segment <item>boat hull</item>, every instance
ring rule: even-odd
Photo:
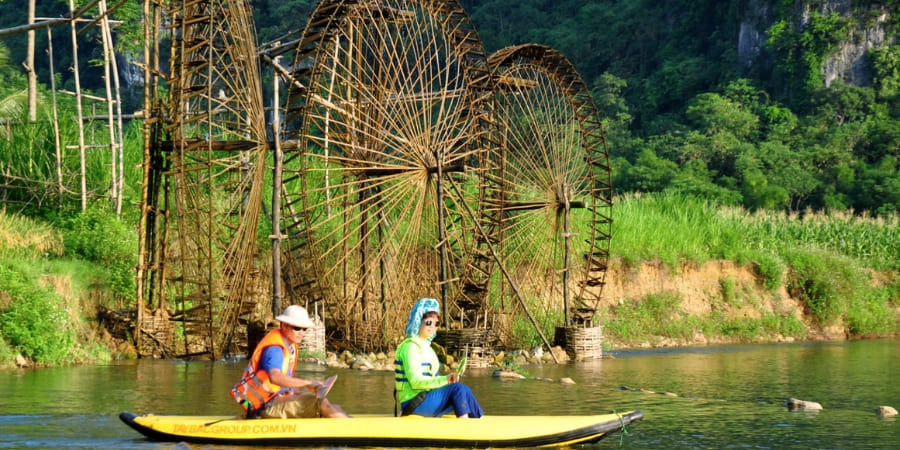
[[[486,416],[479,419],[461,420],[450,417],[440,418],[428,418],[417,416],[398,417],[378,415],[355,416],[348,419],[244,419],[226,416],[185,416],[123,413],[119,414],[121,421],[153,441],[210,444],[277,446],[468,447],[470,448],[558,446],[594,442],[644,417],[640,410],[626,413],[582,416]]]

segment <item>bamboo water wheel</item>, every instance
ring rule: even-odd
[[[323,313],[332,344],[364,350],[384,349],[399,342],[410,306],[420,297],[439,297],[450,332],[490,341],[495,306],[487,293],[494,283],[513,292],[536,327],[518,286],[525,286],[527,295],[546,295],[564,308],[564,325],[588,327],[596,323],[596,304],[604,283],[611,226],[609,168],[601,123],[586,87],[570,63],[555,50],[536,45],[510,47],[487,59],[476,32],[459,3],[453,0],[322,0],[311,15],[286,68],[275,65],[289,83],[283,125],[274,142],[274,188],[281,220],[272,235],[287,304],[302,304]],[[139,271],[139,310],[174,306],[185,337],[184,355],[208,354],[217,359],[239,347],[236,343],[263,292],[257,240],[268,151],[255,37],[248,2],[242,0],[146,2],[146,68],[145,174]],[[170,42],[171,63],[166,74],[159,67],[163,42]],[[476,344],[488,356],[489,342],[459,342],[459,346]],[[493,279],[495,266],[503,269],[503,280]],[[516,309],[501,302],[504,313]]]
[[[482,306],[488,275],[485,258],[476,256],[479,245],[473,222],[479,220],[479,197],[485,190],[481,177],[491,148],[488,124],[490,79],[481,42],[460,5],[456,1],[394,0],[363,2],[324,0],[314,12],[297,49],[286,110],[286,136],[298,144],[285,151],[283,175],[283,231],[288,235],[283,261],[286,294],[291,303],[323,303],[335,326],[329,331],[333,338],[351,347],[372,351],[400,341],[410,307],[420,296],[441,298],[445,317],[475,316]]]
[[[558,52],[546,46],[527,44],[502,49],[488,58],[497,83],[494,98],[497,139],[503,148],[502,159],[496,166],[502,168],[500,191],[491,196],[495,201],[486,206],[486,210],[499,212],[501,224],[493,240],[500,243],[500,260],[509,269],[525,297],[541,299],[549,316],[562,312],[561,323],[567,327],[594,327],[597,323],[597,305],[605,280],[611,234],[611,197],[610,168],[602,125],[589,91],[570,62]]]
[[[254,27],[249,2],[242,0],[203,1],[177,0],[166,2],[146,2],[145,55],[145,171],[139,275],[139,316],[145,308],[174,308],[173,320],[179,322],[186,342],[177,356],[208,355],[217,359],[236,348],[235,340],[258,298],[260,279],[256,258],[256,238],[264,180],[267,143]],[[166,71],[159,67],[162,56],[168,54],[170,63]],[[167,41],[171,45],[167,53],[159,48]],[[137,337],[139,349],[142,332]]]

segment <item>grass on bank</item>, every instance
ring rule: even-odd
[[[900,306],[900,229],[898,217],[872,217],[842,213],[783,214],[768,212],[753,213],[739,209],[721,208],[700,199],[665,193],[622,197],[616,202],[612,254],[632,266],[649,259],[658,259],[675,271],[684,260],[701,264],[710,260],[723,259],[754,267],[764,286],[771,290],[784,286],[790,294],[805,302],[817,327],[842,323],[850,334],[858,337],[895,335],[900,329],[896,308]],[[709,336],[730,336],[753,342],[776,334],[804,339],[808,328],[790,315],[765,315],[759,319],[727,319],[713,315],[703,318],[686,316],[680,311],[680,298],[654,295],[632,300],[606,311],[605,334],[620,340],[634,342],[649,337],[688,338],[696,329]],[[718,300],[726,304],[734,298],[725,280]]]
[[[96,303],[103,303],[110,307],[121,291],[133,292],[131,269],[136,252],[128,244],[137,240],[114,216],[99,210],[90,210],[53,224],[0,211],[0,367],[12,367],[18,354],[37,364],[49,366],[109,360],[110,352],[99,340],[95,319]]]

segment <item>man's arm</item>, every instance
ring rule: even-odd
[[[268,376],[271,382],[279,386],[291,388],[306,388],[314,392],[321,386],[321,382],[311,381],[289,376],[277,368],[267,369]]]

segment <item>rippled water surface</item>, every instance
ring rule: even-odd
[[[554,381],[495,379],[487,369],[470,369],[463,381],[470,385],[489,415],[565,415],[643,410],[645,419],[594,445],[598,448],[626,447],[631,448],[900,448],[900,419],[877,417],[875,408],[884,404],[900,409],[900,340],[874,340],[857,342],[736,346],[613,353],[615,359],[565,365],[524,366],[531,376]],[[142,360],[99,366],[0,372],[0,448],[188,448],[182,444],[158,444],[147,441],[118,420],[119,411],[165,414],[238,414],[228,393],[246,362],[190,362]],[[322,379],[335,372],[340,376],[329,397],[352,414],[392,412],[392,373],[337,370],[314,365],[303,365],[303,377]],[[790,397],[819,402],[825,409],[817,412],[789,412],[784,403]],[[560,377],[572,377],[576,385],[558,384]]]

